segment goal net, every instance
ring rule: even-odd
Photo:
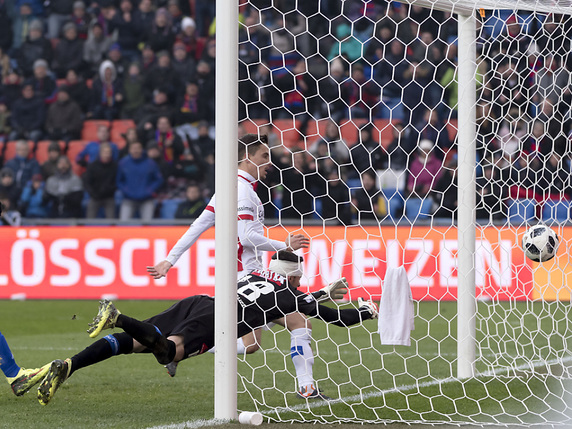
[[[572,102],[571,5],[569,1],[497,0],[412,0],[408,3],[357,0],[296,2],[273,0],[254,0],[240,4],[239,47],[239,132],[269,135],[272,169],[257,191],[264,204],[268,235],[283,240],[286,231],[303,233],[311,238],[310,248],[298,253],[305,257],[302,289],[313,292],[342,276],[350,283],[349,300],[382,298],[387,270],[404,266],[414,302],[415,327],[409,345],[382,345],[375,320],[342,329],[312,319],[313,378],[317,386],[331,401],[299,399],[289,331],[278,326],[262,334],[262,350],[239,358],[238,409],[261,412],[272,421],[461,423],[539,425],[572,425],[572,326],[569,251],[572,188],[570,139]],[[527,228],[540,222],[554,229],[561,241],[555,259],[537,264],[525,257],[519,241]],[[469,270],[459,265],[460,195],[473,204],[467,224],[475,229],[474,251],[469,252]],[[468,354],[471,375],[459,375],[458,323],[470,320]],[[474,21],[476,30],[470,44],[459,37],[458,20]],[[459,57],[475,51],[469,62],[474,93],[463,79]],[[458,290],[467,285],[474,315],[457,306]],[[471,174],[473,185],[460,189],[458,176]],[[475,163],[461,155],[461,145],[474,155]],[[474,128],[465,143],[457,136]],[[331,305],[356,305],[346,302]]]

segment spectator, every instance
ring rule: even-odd
[[[11,130],[10,123],[10,118],[11,114],[6,104],[5,100],[0,98],[0,141],[2,142],[6,141],[9,134]],[[1,161],[0,165],[2,165]]]
[[[0,78],[2,82],[12,71],[18,67],[16,60],[11,58],[8,52],[4,51],[0,46]],[[1,6],[0,9],[1,11]]]
[[[357,143],[351,147],[350,152],[351,164],[354,168],[356,172],[351,175],[360,177],[362,173],[371,168],[377,170],[383,168],[383,164],[384,152],[379,142],[373,139],[373,132],[377,131],[370,122],[366,126],[362,127],[359,132],[359,139]]]
[[[36,159],[30,156],[30,148],[27,142],[23,140],[16,141],[16,153],[14,157],[6,162],[4,167],[12,170],[14,174],[14,181],[20,192],[30,179],[31,180],[32,176],[40,173],[40,167]]]
[[[47,179],[45,189],[44,202],[49,206],[49,216],[53,218],[77,218],[81,217],[82,207],[82,202],[84,194],[82,181],[77,175],[72,172],[70,160],[65,155],[58,158],[56,173]]]
[[[352,216],[350,203],[351,199],[350,191],[348,187],[340,178],[338,171],[332,170],[328,175],[325,182],[326,186],[324,194],[320,199],[322,204],[321,209],[321,217],[326,221],[330,220],[337,224],[346,225],[350,225]]]
[[[205,103],[204,106],[206,110],[203,117],[210,123],[214,123],[215,103],[214,105],[215,89],[215,83],[213,70],[206,61],[200,61],[197,65],[196,81],[199,87],[199,93],[201,98],[204,97],[208,100],[213,100],[213,103]]]
[[[179,204],[176,211],[175,216],[176,219],[193,219],[198,217],[206,207],[206,204],[204,199],[201,195],[200,187],[194,183],[189,185],[186,190],[186,199]]]
[[[204,46],[205,38],[197,37],[196,28],[196,23],[192,18],[188,17],[184,17],[181,23],[181,29],[180,33],[176,36],[176,40],[184,44],[189,58],[191,58],[197,61],[201,58],[202,52]]]
[[[3,80],[2,91],[3,97],[6,103],[7,108],[10,109],[16,100],[20,98],[22,89],[23,78],[15,71],[11,71]]]
[[[172,30],[174,34],[178,34],[182,29],[182,21],[184,16],[182,11],[178,0],[168,0],[167,4],[167,8],[172,18]]]
[[[213,37],[209,38],[205,45],[201,55],[200,61],[206,62],[209,66],[211,70],[215,70],[216,66],[216,39]]]
[[[84,43],[83,50],[83,59],[89,66],[89,71],[90,75],[97,73],[99,65],[106,55],[110,47],[113,42],[112,38],[105,35],[101,24],[94,20],[90,25],[86,42]]]
[[[209,130],[209,124],[205,121],[201,121],[198,125],[198,137],[195,139],[191,139],[190,145],[197,148],[202,157],[206,157],[210,155],[214,156],[215,150],[215,141],[211,138]]]
[[[145,96],[150,98],[154,89],[158,87],[162,88],[167,91],[168,96],[170,99],[174,99],[175,93],[180,90],[181,83],[177,74],[171,64],[171,60],[167,51],[162,51],[157,53],[157,64],[151,67],[145,75]]]
[[[52,140],[59,140],[70,141],[80,138],[83,124],[83,117],[80,106],[73,100],[70,97],[67,87],[61,86],[58,90],[56,101],[52,104],[48,108],[45,126],[47,137]]]
[[[132,63],[129,67],[127,75],[123,80],[123,87],[124,101],[122,105],[121,117],[127,119],[135,117],[144,104],[145,103],[144,86],[144,80],[140,70],[140,65],[137,63]]]
[[[72,69],[67,71],[65,83],[64,84],[67,89],[69,95],[71,99],[75,101],[79,106],[83,114],[87,113],[89,109],[91,99],[90,95],[90,91],[84,79],[80,79],[80,78],[75,70]]]
[[[33,76],[30,81],[32,83],[36,96],[42,99],[46,105],[55,101],[55,98],[57,87],[56,81],[51,76],[49,70],[47,60],[39,59],[34,62],[33,71]]]
[[[164,182],[159,168],[155,162],[147,157],[143,150],[143,145],[139,142],[132,142],[129,148],[129,155],[122,159],[119,163],[117,179],[118,189],[123,193],[123,200],[120,207],[120,220],[125,221],[133,218],[137,210],[143,222],[149,222],[153,217],[155,206],[154,195]]]
[[[175,112],[175,125],[177,125],[177,131],[182,138],[186,138],[186,134],[196,138],[197,132],[197,125],[199,121],[207,119],[204,114],[208,109],[208,105],[211,100],[200,97],[198,83],[190,81],[186,83],[184,92],[177,102],[177,109]]]
[[[53,52],[52,45],[48,39],[43,36],[43,25],[41,21],[37,19],[30,23],[27,37],[21,46],[16,57],[18,66],[26,78],[31,77],[33,74],[35,60],[42,59],[48,62],[52,62]]]
[[[147,103],[141,108],[139,114],[134,118],[136,119],[138,135],[145,141],[153,139],[154,135],[154,127],[159,117],[162,116],[171,117],[173,113],[173,109],[167,95],[166,91],[160,88],[158,88],[153,91],[153,99],[151,103]]]
[[[421,140],[419,147],[414,156],[409,169],[410,174],[407,183],[407,190],[406,194],[416,198],[425,198],[434,188],[442,173],[442,162],[435,154],[435,150],[433,142],[429,140]]]
[[[403,120],[405,116],[402,101],[402,90],[410,81],[405,77],[408,71],[410,65],[405,56],[405,48],[402,41],[398,39],[391,40],[388,50],[382,59],[374,65],[373,74],[373,78],[383,90],[382,95],[382,101],[376,114],[376,117],[398,120]]]
[[[130,62],[136,61],[140,58],[140,53],[138,49],[138,45],[141,39],[141,34],[143,31],[141,24],[136,18],[133,12],[133,5],[131,0],[120,0],[120,10],[113,9],[111,17],[108,21],[108,28],[110,33],[117,32],[117,40],[123,56]]]
[[[0,193],[0,204],[2,207],[2,212],[0,216],[0,225],[11,226],[20,226],[21,222],[21,214],[15,208],[10,199],[7,195]]]
[[[328,117],[337,122],[346,117],[347,115],[347,103],[342,99],[341,86],[347,77],[342,60],[338,57],[330,62],[329,74],[322,79],[319,80],[318,85],[321,102],[321,117]]]
[[[151,27],[148,27],[147,42],[155,53],[162,51],[170,52],[175,40],[175,33],[173,32],[171,20],[172,18],[169,12],[164,8],[158,8],[155,14],[155,18]]]
[[[15,101],[12,107],[11,122],[12,131],[9,136],[9,140],[26,139],[37,142],[42,138],[43,132],[42,130],[46,114],[46,107],[43,100],[34,94],[34,89],[31,83],[25,83],[22,88],[22,98]]]
[[[305,60],[301,60],[296,62],[295,66],[291,72],[285,71],[280,73],[280,77],[275,77],[276,86],[282,91],[284,99],[284,109],[278,114],[285,119],[293,116],[292,115],[302,114],[307,117],[307,112],[313,113],[306,102],[317,93],[317,85],[315,79],[307,72]]]
[[[4,167],[0,171],[0,194],[5,196],[10,202],[10,207],[17,207],[17,203],[19,199],[21,193],[16,184],[14,180],[14,173],[12,169]]]
[[[208,34],[209,28],[213,22],[215,17],[215,2],[211,0],[195,0],[195,19],[198,19],[197,33],[199,37],[207,36]]]
[[[504,219],[506,211],[502,202],[503,196],[503,186],[500,180],[500,171],[498,167],[490,161],[487,160],[482,167],[482,174],[477,178],[476,219],[486,220],[490,223],[495,221]]]
[[[20,198],[19,206],[21,212],[25,218],[46,218],[48,215],[48,211],[44,203],[45,184],[41,174],[35,174],[24,188]]]
[[[76,161],[77,165],[85,166],[97,160],[100,152],[100,148],[102,144],[110,144],[112,151],[112,157],[114,161],[117,161],[119,157],[119,150],[116,144],[110,141],[110,130],[108,126],[104,125],[99,125],[97,128],[97,140],[89,142],[77,156]]]
[[[438,158],[442,160],[447,156],[451,156],[456,150],[453,146],[449,135],[446,123],[442,121],[438,114],[437,110],[433,109],[426,109],[421,120],[413,124],[418,136],[417,141],[428,140],[435,143],[434,153]]]
[[[110,219],[115,218],[115,193],[117,189],[117,174],[118,164],[113,158],[112,146],[108,143],[102,143],[100,146],[99,156],[97,160],[89,164],[83,177],[84,186],[90,197],[87,205],[86,216],[89,219],[97,217],[99,209],[103,208],[105,214],[105,218]]]
[[[173,54],[172,67],[176,75],[179,82],[186,82],[194,79],[196,71],[196,60],[188,55],[184,43],[177,41],[173,47]]]
[[[357,211],[357,224],[361,224],[362,220],[373,220],[380,222],[383,218],[385,214],[383,211],[384,203],[384,198],[377,185],[377,174],[372,170],[366,170],[361,176],[361,181],[362,187],[355,190],[352,197],[352,203]]]
[[[455,158],[451,158],[444,165],[438,181],[436,181],[433,192],[431,193],[437,208],[434,214],[435,217],[449,219],[452,225],[457,217],[458,186],[457,169],[457,161]]]
[[[360,58],[362,53],[363,43],[352,34],[350,23],[342,22],[335,29],[335,33],[336,41],[331,48],[328,58],[330,60],[339,56],[343,57],[348,61],[352,63]]]
[[[564,157],[556,151],[552,152],[540,157],[541,161],[541,165],[540,169],[536,171],[535,198],[537,202],[542,203],[549,201],[570,201],[572,194],[572,185],[570,177],[570,169],[566,166]]]
[[[282,170],[282,183],[284,187],[282,197],[282,208],[280,212],[280,217],[287,219],[296,219],[299,221],[303,219],[308,219],[313,217],[314,209],[314,198],[307,184],[310,182],[308,176],[311,172],[303,151],[299,151],[292,154],[292,165]]]
[[[47,20],[48,28],[48,38],[53,39],[58,39],[61,35],[61,30],[63,26],[69,19],[73,12],[74,0],[50,0],[48,10],[48,16]]]
[[[164,160],[171,164],[177,162],[181,157],[185,148],[181,138],[173,129],[169,117],[165,116],[160,116],[157,121],[154,142],[158,145]]]
[[[12,19],[8,11],[7,3],[3,3],[0,7],[0,47],[4,52],[8,52],[11,49],[14,36],[12,29],[13,27]]]
[[[76,26],[73,22],[68,22],[63,27],[63,37],[56,46],[52,63],[52,67],[58,79],[61,79],[66,77],[67,70],[72,69],[79,73],[82,73],[85,67],[83,60],[83,47],[84,41],[78,38],[78,34]]]
[[[325,143],[327,147],[327,153],[337,165],[341,165],[345,163],[349,160],[349,149],[346,142],[342,138],[340,132],[340,127],[333,120],[327,120],[326,123],[325,130],[323,138],[316,141],[309,149],[310,153],[315,155],[320,144],[321,143]]]
[[[18,14],[16,11],[13,26],[13,43],[12,48],[15,50],[19,49],[28,35],[27,29],[29,29],[31,24],[36,20],[39,15],[34,14],[32,8],[29,3],[22,3],[18,6],[14,6],[14,11],[20,10]]]
[[[412,131],[410,126],[406,127],[401,123],[392,123],[392,139],[386,149],[382,149],[382,155],[383,159],[382,164],[383,168],[387,168],[399,171],[406,170],[410,162],[412,156],[416,149],[416,140],[411,135]]]
[[[88,29],[88,25],[90,17],[86,12],[86,8],[84,2],[81,0],[76,0],[73,4],[73,9],[71,17],[71,21],[75,24],[77,31],[79,39],[83,41],[87,41]]]
[[[342,94],[342,99],[349,105],[349,118],[353,120],[355,118],[365,118],[370,120],[373,118],[372,111],[375,106],[379,104],[381,89],[376,82],[365,78],[363,65],[357,63],[352,65],[351,70],[351,78],[344,81],[341,88]]]
[[[130,126],[122,136],[124,138],[125,142],[124,146],[120,149],[119,156],[119,158],[122,158],[128,155],[129,149],[129,147],[132,142],[139,141],[136,128]]]
[[[133,12],[133,18],[139,25],[142,32],[140,35],[140,39],[143,40],[146,38],[146,34],[145,29],[151,28],[155,17],[155,13],[153,10],[153,4],[151,0],[141,0],[138,5],[138,9]]]
[[[99,76],[94,80],[92,90],[92,98],[91,117],[94,119],[102,119],[111,120],[118,119],[121,103],[123,102],[122,85],[117,76],[115,67],[111,61],[106,60],[101,63],[99,70]]]
[[[145,44],[142,50],[141,71],[143,74],[147,72],[149,70],[156,64],[155,53],[149,44]]]
[[[110,47],[107,56],[109,61],[111,61],[115,68],[118,79],[122,79],[126,72],[129,66],[130,62],[123,54],[121,48],[118,43],[113,43]]]
[[[48,178],[56,173],[58,160],[62,153],[59,143],[56,141],[52,141],[48,147],[47,155],[47,159],[41,166],[41,173],[44,180],[47,180]]]

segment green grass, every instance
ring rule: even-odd
[[[288,353],[290,346],[289,333],[276,329],[263,335],[263,350],[239,360],[239,410],[259,409],[274,421],[370,421],[389,420],[407,421],[533,423],[567,421],[571,420],[572,384],[569,378],[559,376],[572,367],[570,307],[568,303],[479,303],[478,338],[480,352],[477,364],[478,377],[462,382],[455,379],[456,332],[455,303],[422,303],[417,306],[416,326],[410,347],[380,345],[375,321],[345,329],[313,321],[314,348],[317,353],[314,374],[322,391],[342,401],[309,407],[295,396],[294,371]],[[79,371],[63,384],[51,403],[45,407],[40,406],[33,391],[17,399],[6,385],[0,390],[1,428],[59,428],[98,427],[139,428],[213,418],[213,355],[207,354],[181,362],[176,378],[170,378],[152,356],[143,354],[117,357]],[[20,366],[34,367],[57,358],[66,358],[81,350],[92,342],[84,331],[98,309],[95,301],[0,301],[0,329],[8,341]],[[145,318],[166,308],[170,301],[120,301],[116,304],[124,313],[137,318]]]

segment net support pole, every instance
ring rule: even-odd
[[[214,418],[228,420],[237,418],[237,362],[236,349],[237,327],[237,298],[236,287],[237,265],[237,164],[238,100],[238,3],[231,0],[216,0],[216,8],[219,12],[216,17],[217,60],[215,73],[216,97],[216,109],[215,113],[216,135],[215,154],[216,158],[215,179],[216,208],[215,215],[216,230],[215,235],[215,348],[214,383]]]
[[[472,377],[474,373],[476,350],[476,332],[475,267],[474,260],[476,236],[475,216],[476,196],[476,86],[476,22],[474,14],[458,15],[459,48],[458,53],[458,83],[459,87],[458,114],[458,285],[457,318],[457,378],[464,378]]]

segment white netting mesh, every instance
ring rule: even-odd
[[[477,50],[477,166],[477,178],[476,217],[478,222],[475,264],[478,305],[475,377],[464,381],[457,380],[457,316],[456,292],[464,274],[456,269],[457,155],[457,51],[466,47],[458,45],[456,16],[437,9],[504,6],[507,2],[431,1],[433,9],[386,1],[300,2],[263,0],[242,4],[239,52],[239,87],[241,131],[269,134],[274,168],[258,192],[265,204],[266,216],[283,225],[302,226],[313,242],[306,255],[306,285],[312,290],[344,274],[350,282],[352,300],[360,296],[378,298],[387,267],[406,266],[415,301],[416,326],[410,347],[381,346],[374,322],[345,329],[313,323],[314,378],[322,390],[337,401],[310,405],[296,398],[295,376],[290,357],[289,332],[277,329],[263,335],[263,350],[240,361],[239,408],[257,408],[275,420],[380,422],[392,420],[432,422],[516,423],[525,425],[570,424],[572,396],[572,345],[568,251],[570,208],[572,193],[570,155],[571,68],[570,45],[572,17],[545,13],[569,10],[569,2],[518,1],[519,7],[536,11],[488,11],[478,19]],[[556,229],[562,243],[556,259],[539,266],[525,259],[519,244],[525,228],[539,221]]]

